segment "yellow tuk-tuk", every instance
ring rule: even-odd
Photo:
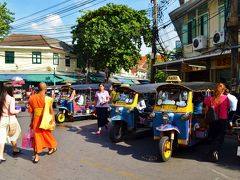
[[[157,87],[157,94],[156,103],[154,109],[155,115],[153,121],[154,140],[159,140],[159,146],[160,158],[163,162],[169,160],[172,154],[173,149],[179,146],[190,146],[195,144],[202,140],[207,138],[208,132],[208,128],[204,121],[204,116],[203,101],[205,97],[211,95],[215,87],[215,83],[209,82],[180,82],[178,83],[166,83]]]

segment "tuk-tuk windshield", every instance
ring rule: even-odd
[[[117,92],[117,96],[115,100],[117,104],[118,102],[121,103],[132,104],[134,100],[135,95],[136,94],[131,91],[127,90],[125,90]]]
[[[157,98],[157,105],[175,105],[181,107],[185,107],[187,104],[189,91],[187,89],[171,88],[167,88],[165,89],[161,89],[158,91]]]

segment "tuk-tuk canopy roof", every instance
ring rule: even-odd
[[[134,85],[129,87],[129,89],[130,89],[136,92],[141,93],[154,93],[156,92],[156,88],[160,86],[160,85],[167,84],[165,83],[156,83],[154,84],[150,84]]]
[[[97,90],[99,85],[100,84],[77,84],[75,85],[71,85],[71,88],[77,90],[84,90],[93,89]],[[105,89],[109,89],[111,85],[112,84],[104,84],[105,88]]]
[[[158,89],[164,86],[181,86],[193,91],[204,91],[211,90],[211,91],[215,89],[216,85],[216,83],[212,82],[183,82],[181,83],[164,83],[158,86],[157,89]]]

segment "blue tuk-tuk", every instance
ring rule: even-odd
[[[110,116],[111,124],[109,135],[111,142],[118,142],[122,141],[125,136],[129,134],[129,132],[133,133],[137,133],[141,131],[152,130],[152,119],[151,114],[153,111],[153,107],[155,102],[156,88],[160,84],[148,84],[144,85],[137,85],[121,87],[118,88],[115,97],[112,102]]]
[[[206,96],[211,95],[215,87],[215,83],[209,82],[184,82],[182,83],[166,83],[161,85],[157,88],[157,92],[156,103],[154,109],[153,127],[154,135],[154,140],[159,140],[159,146],[160,158],[162,161],[166,161],[170,159],[173,150],[179,146],[190,146],[196,144],[202,140],[207,138],[208,132],[208,127],[204,120],[205,114],[204,116],[203,102]]]
[[[98,84],[79,84],[75,85],[72,85],[68,87],[63,87],[68,89],[64,90],[67,92],[62,97],[60,101],[61,101],[61,106],[60,104],[58,108],[58,112],[56,115],[56,122],[61,123],[66,122],[64,121],[69,120],[73,121],[75,117],[76,118],[92,118],[93,116],[94,106],[93,108],[94,102],[93,104],[95,92],[98,90]],[[105,85],[106,89],[110,88],[110,83]]]

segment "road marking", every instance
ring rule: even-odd
[[[146,180],[148,179],[135,175],[137,174],[132,173],[128,171],[116,169],[112,168],[114,167],[104,165],[104,164],[97,162],[91,162],[87,160],[84,159],[80,160],[80,162],[81,164],[89,166],[89,167],[109,173],[116,174],[123,177],[127,178],[131,180]]]
[[[225,178],[226,179],[230,179],[230,177],[222,173],[217,171],[218,170],[211,169],[211,171]]]

